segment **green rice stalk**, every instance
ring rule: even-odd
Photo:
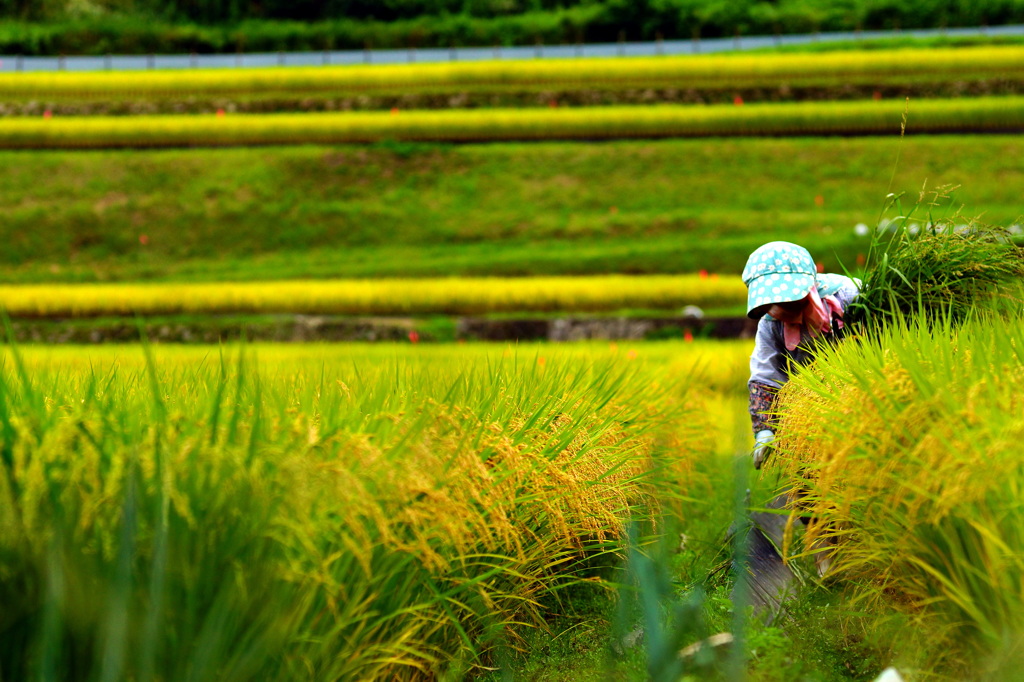
[[[1019,302],[1020,281],[1024,274],[1024,250],[1014,245],[1005,229],[962,220],[957,217],[936,219],[929,210],[919,224],[912,217],[922,206],[920,200],[913,210],[889,223],[895,230],[889,234],[880,229],[873,234],[860,293],[851,306],[848,314],[850,322],[882,325],[907,314],[920,313],[930,319],[947,316],[953,322],[962,321],[975,311],[992,306],[996,299],[1008,299]],[[890,201],[898,207],[900,198],[890,195]],[[931,201],[924,208],[936,205]],[[931,198],[938,199],[940,191]]]
[[[842,581],[852,600],[850,608],[868,608],[900,615],[915,624],[900,650],[904,658],[943,678],[1000,677],[1020,663],[1020,645],[1024,631],[1024,511],[1021,501],[1024,479],[1019,447],[1024,437],[1021,396],[1024,385],[1024,322],[1019,313],[1008,318],[978,313],[956,327],[951,320],[897,319],[869,329],[858,342],[823,349],[817,363],[800,371],[781,392],[780,456],[775,461],[787,481],[797,480],[805,491],[798,513],[816,518],[812,534],[831,536],[837,543],[833,563],[833,578]],[[789,546],[793,554],[816,551],[812,544]]]

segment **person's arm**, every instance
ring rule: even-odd
[[[749,409],[755,441],[755,446],[751,454],[754,466],[759,469],[770,453],[775,429],[773,406],[778,390],[785,382],[787,378],[783,370],[785,359],[782,349],[784,342],[781,323],[770,319],[763,319],[759,321],[755,343],[750,362],[750,378],[748,382],[749,398]]]
[[[858,296],[860,288],[862,284],[861,280],[854,278],[844,277],[841,285],[835,295],[839,301],[844,311],[854,300]]]
[[[761,319],[758,324],[754,347],[750,361],[750,377],[748,382],[749,398],[749,409],[754,435],[764,430],[774,430],[774,422],[771,413],[777,391],[788,380],[783,368],[786,362],[786,357],[783,352],[784,344],[781,323],[771,319]]]
[[[755,436],[762,431],[766,430],[775,431],[775,421],[772,414],[773,407],[778,388],[774,386],[751,380],[748,384],[749,394],[749,413],[751,418],[753,432]]]

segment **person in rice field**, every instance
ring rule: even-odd
[[[843,275],[818,273],[816,264],[807,249],[793,243],[777,241],[762,245],[750,255],[741,276],[748,290],[747,316],[758,321],[755,344],[750,361],[749,408],[755,440],[752,456],[754,467],[759,469],[770,455],[776,428],[773,416],[773,404],[778,391],[786,382],[793,366],[808,364],[813,358],[814,345],[823,342],[835,342],[843,336],[843,313],[858,294],[860,281]]]

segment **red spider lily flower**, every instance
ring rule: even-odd
[[[702,279],[707,279],[709,275],[708,271],[705,269],[701,269],[699,272],[699,278]]]
[[[409,341],[414,344],[420,343],[420,336],[416,330],[411,330],[408,334]]]
[[[683,338],[684,342],[689,343],[693,343],[694,339],[693,335],[690,330],[686,330],[684,333]]]
[[[149,243],[149,239],[148,235],[144,234],[140,234],[138,238],[141,245],[146,245]]]
[[[741,96],[737,95],[736,95],[733,100],[733,104],[736,106],[743,106],[744,102]]]
[[[46,109],[43,113],[43,118],[46,119],[51,119],[52,117],[52,112],[50,109]]]

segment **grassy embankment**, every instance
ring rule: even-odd
[[[0,153],[0,204],[5,207],[0,277],[7,282],[96,281],[112,280],[237,281],[292,278],[693,273],[702,269],[726,274],[739,272],[749,252],[765,241],[782,238],[803,243],[830,270],[866,251],[868,239],[854,235],[854,224],[876,224],[897,153],[901,159],[891,190],[915,194],[922,185],[962,184],[957,199],[970,207],[984,207],[983,220],[1004,225],[1018,221],[1021,210],[1014,188],[1021,184],[1019,140],[1001,136],[932,138],[910,136],[901,143],[895,138],[627,142],[518,145],[322,147],[176,151]]]

